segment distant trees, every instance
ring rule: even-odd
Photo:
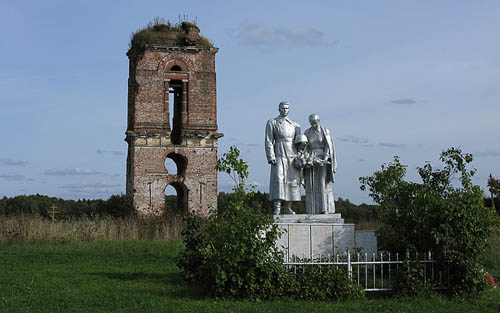
[[[10,198],[4,196],[0,201],[0,215],[9,216],[25,214],[32,215],[38,215],[43,217],[50,218],[49,213],[53,207],[56,212],[57,219],[76,218],[93,218],[98,216],[117,217],[125,217],[135,214],[135,210],[133,206],[130,198],[125,195],[113,195],[106,200],[97,199],[95,200],[88,200],[84,199],[75,201],[73,200],[68,200],[36,194],[37,195],[21,195]]]
[[[492,202],[498,213],[499,212],[500,214],[500,179],[496,179],[490,174],[489,178],[488,179],[487,185],[489,189],[491,197],[491,201],[490,204]]]
[[[50,218],[49,212],[54,205],[57,219],[72,218],[91,218],[99,216],[120,217],[124,217],[134,215],[135,211],[130,198],[125,195],[113,195],[106,200],[98,199],[91,200],[87,199],[71,200],[65,200],[60,198],[37,194],[35,195],[21,195],[10,198],[5,196],[0,201],[0,216],[9,216],[25,214],[38,215],[43,217]],[[378,206],[366,204],[357,205],[347,200],[340,197],[335,202],[336,208],[336,212],[341,214],[344,219],[348,223],[358,223],[366,221],[373,221],[378,219]],[[255,208],[264,213],[271,214],[273,205],[267,192],[255,191],[257,192],[250,192],[245,200],[248,207]],[[185,213],[177,207],[177,197],[174,195],[165,195],[165,202],[166,214],[176,214],[181,215]],[[227,207],[232,196],[232,193],[220,192],[218,196],[218,207],[220,211]],[[298,213],[305,213],[305,198],[302,201],[293,203],[293,210]]]
[[[368,204],[363,203],[359,205],[355,204],[349,201],[351,200],[340,197],[335,202],[335,207],[336,213],[340,213],[346,223],[353,223],[357,224],[362,222],[373,221],[379,221],[378,213],[379,207],[378,205]],[[266,213],[271,214],[273,210],[273,204],[269,199],[269,193],[257,191],[249,194],[247,206],[253,208],[257,208]],[[231,197],[231,193],[220,192],[218,196],[218,206],[219,210],[222,210],[229,205],[229,200]],[[305,214],[305,196],[303,196],[302,201],[292,203],[292,209],[298,214]]]

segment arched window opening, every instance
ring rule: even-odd
[[[180,175],[184,175],[187,165],[187,158],[184,156],[180,154],[173,152],[172,152],[167,155],[165,162],[165,167],[169,174]]]
[[[173,65],[175,66],[172,66],[170,70],[173,71],[182,71],[181,67],[177,65]]]
[[[171,138],[173,144],[180,144],[182,141],[181,135],[182,121],[183,83],[179,80],[172,80],[169,85],[169,110],[171,118],[171,123],[172,127]]]
[[[167,157],[165,163],[165,167],[168,173],[171,174],[177,175],[178,170],[177,167],[176,163],[170,158]]]
[[[185,185],[181,183],[175,182],[166,186],[165,193],[165,206],[164,210],[165,214],[182,214],[186,213],[187,209],[187,189]]]

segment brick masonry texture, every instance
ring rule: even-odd
[[[217,143],[222,134],[217,132],[216,87],[215,56],[217,48],[147,46],[141,55],[129,55],[130,61],[128,91],[128,125],[125,139],[128,143],[126,195],[132,196],[134,205],[140,216],[155,216],[163,214],[165,203],[165,188],[171,184],[177,191],[178,203],[186,210],[205,217],[217,208],[217,172],[215,168],[217,160]],[[167,158],[171,158],[177,165],[177,173],[169,173],[164,165]],[[169,111],[169,91],[179,92],[176,99],[170,106],[174,108],[175,113]]]

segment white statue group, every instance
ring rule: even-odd
[[[279,116],[268,121],[266,126],[265,145],[266,154],[268,162],[271,166],[270,185],[269,196],[274,205],[274,215],[283,214],[295,214],[291,207],[293,201],[301,201],[300,184],[304,185],[306,196],[306,214],[326,214],[335,212],[333,192],[333,186],[337,164],[333,138],[329,130],[321,125],[319,115],[313,113],[309,117],[310,127],[302,135],[299,124],[288,118],[290,104],[284,101],[279,104]]]

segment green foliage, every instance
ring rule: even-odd
[[[486,271],[490,273],[500,281],[500,227],[498,227],[493,233],[488,240],[486,249],[481,258],[481,263],[484,267]]]
[[[207,257],[205,252],[209,246],[209,234],[208,230],[209,220],[200,217],[192,214],[189,214],[184,217],[184,221],[186,226],[182,232],[182,236],[185,247],[185,249],[182,253],[176,260],[177,265],[182,271],[184,279],[188,281],[195,282],[208,271],[207,266],[210,266],[210,261]],[[204,279],[201,279],[200,282],[208,282]]]
[[[494,178],[490,173],[490,175],[488,179],[487,184],[491,197],[489,203],[490,206],[494,206],[499,215],[500,213],[500,179],[498,179]]]
[[[431,280],[425,280],[423,265],[415,263],[410,263],[410,260],[405,260],[402,267],[398,270],[392,280],[392,284],[395,294],[400,297],[428,297],[436,294],[434,290],[435,287]]]
[[[229,152],[223,154],[222,158],[218,159],[216,166],[216,169],[220,172],[224,172],[230,176],[233,181],[235,185],[234,192],[245,192],[245,181],[248,177],[249,174],[248,169],[248,164],[244,160],[240,158],[240,153],[239,149],[235,146],[231,146]]]
[[[290,286],[289,290],[295,292],[295,299],[306,300],[321,300],[344,299],[358,299],[364,297],[364,291],[362,287],[352,283],[345,268],[337,268],[333,266],[304,266],[304,268],[296,270],[296,273],[291,281],[292,286]]]
[[[0,216],[6,215],[5,214],[5,208],[7,196],[6,198],[4,195],[3,199],[0,200]]]
[[[5,197],[0,200],[0,211],[1,215],[9,216],[24,215],[38,215],[44,217],[49,218],[49,212],[54,205],[57,219],[87,218],[104,217],[117,217],[122,218],[135,215],[135,210],[133,206],[131,198],[124,195],[113,195],[106,200],[97,199],[95,200],[88,200],[84,199],[76,201],[72,200],[68,200],[36,194],[37,195],[21,195],[10,198]]]
[[[283,264],[284,256],[282,250],[277,247],[276,242],[281,235],[277,225],[273,223],[272,217],[260,208],[252,208],[248,206],[254,196],[253,192],[246,192],[245,180],[248,176],[248,164],[241,159],[239,150],[234,146],[217,162],[217,169],[230,175],[235,183],[233,193],[228,196],[226,206],[205,220],[194,216],[186,216],[187,227],[183,234],[186,248],[176,261],[183,273],[185,279],[202,286],[209,295],[222,298],[269,299],[280,297],[286,297],[304,299],[334,299],[344,297],[353,297],[358,294],[346,276],[333,267],[324,270],[322,274],[313,268],[308,274],[293,276]],[[352,286],[343,291],[344,286]]]
[[[287,275],[286,269],[282,265],[283,253],[276,247],[275,243],[280,234],[271,217],[258,210],[248,208],[246,204],[252,194],[245,191],[245,180],[248,176],[248,164],[239,157],[240,153],[236,147],[232,146],[229,152],[224,154],[218,161],[217,169],[230,175],[235,182],[235,186],[225,209],[213,214],[208,220],[204,221],[197,217],[191,215],[186,218],[187,228],[183,234],[186,249],[177,261],[178,266],[182,269],[185,278],[194,282],[201,283],[209,294],[216,297],[226,297],[259,299],[276,297],[282,294]]]
[[[499,197],[500,197],[500,179],[498,179],[494,178],[490,173],[490,175],[488,179],[487,185],[489,188],[490,193],[494,196]]]
[[[378,215],[379,205],[372,205],[363,203],[358,206],[347,199],[340,197],[335,202],[335,209],[336,213],[340,213],[344,219],[346,223],[356,223],[354,224],[374,222],[378,223],[379,220]],[[271,215],[273,211],[273,202],[269,200],[269,194],[265,192],[257,191],[247,193],[248,197],[246,205],[252,208],[260,208],[263,213]],[[220,211],[225,209],[229,204],[229,200],[233,197],[232,193],[220,192],[218,196],[218,208]],[[298,214],[305,214],[305,196],[302,196],[302,201],[297,201],[292,203],[292,210]]]
[[[375,205],[371,205],[363,203],[359,205],[354,204],[348,199],[344,199],[340,196],[336,202],[335,200],[335,209],[336,213],[340,213],[344,219],[346,223],[352,223],[357,224],[363,222],[378,221],[378,212],[379,206]]]
[[[132,202],[131,198],[126,196],[127,195],[113,195],[108,198],[108,200],[103,203],[100,214],[106,215],[112,217],[125,217],[130,216],[135,214],[135,209]]]
[[[419,183],[405,181],[406,167],[399,162],[399,158],[395,157],[393,162],[382,166],[382,170],[376,172],[371,176],[360,178],[362,191],[369,187],[370,195],[381,207],[381,217],[384,223],[377,235],[380,248],[393,252],[404,254],[407,249],[411,252],[421,252],[432,251],[436,259],[449,267],[448,290],[451,294],[469,293],[482,289],[483,283],[478,259],[484,249],[494,222],[494,210],[484,207],[482,192],[479,187],[472,184],[471,177],[475,174],[475,169],[469,169],[469,165],[472,161],[472,155],[462,153],[461,149],[451,148],[442,152],[440,159],[444,164],[443,169],[434,169],[429,162],[417,170],[423,182]],[[453,179],[457,174],[460,185],[454,186]]]

